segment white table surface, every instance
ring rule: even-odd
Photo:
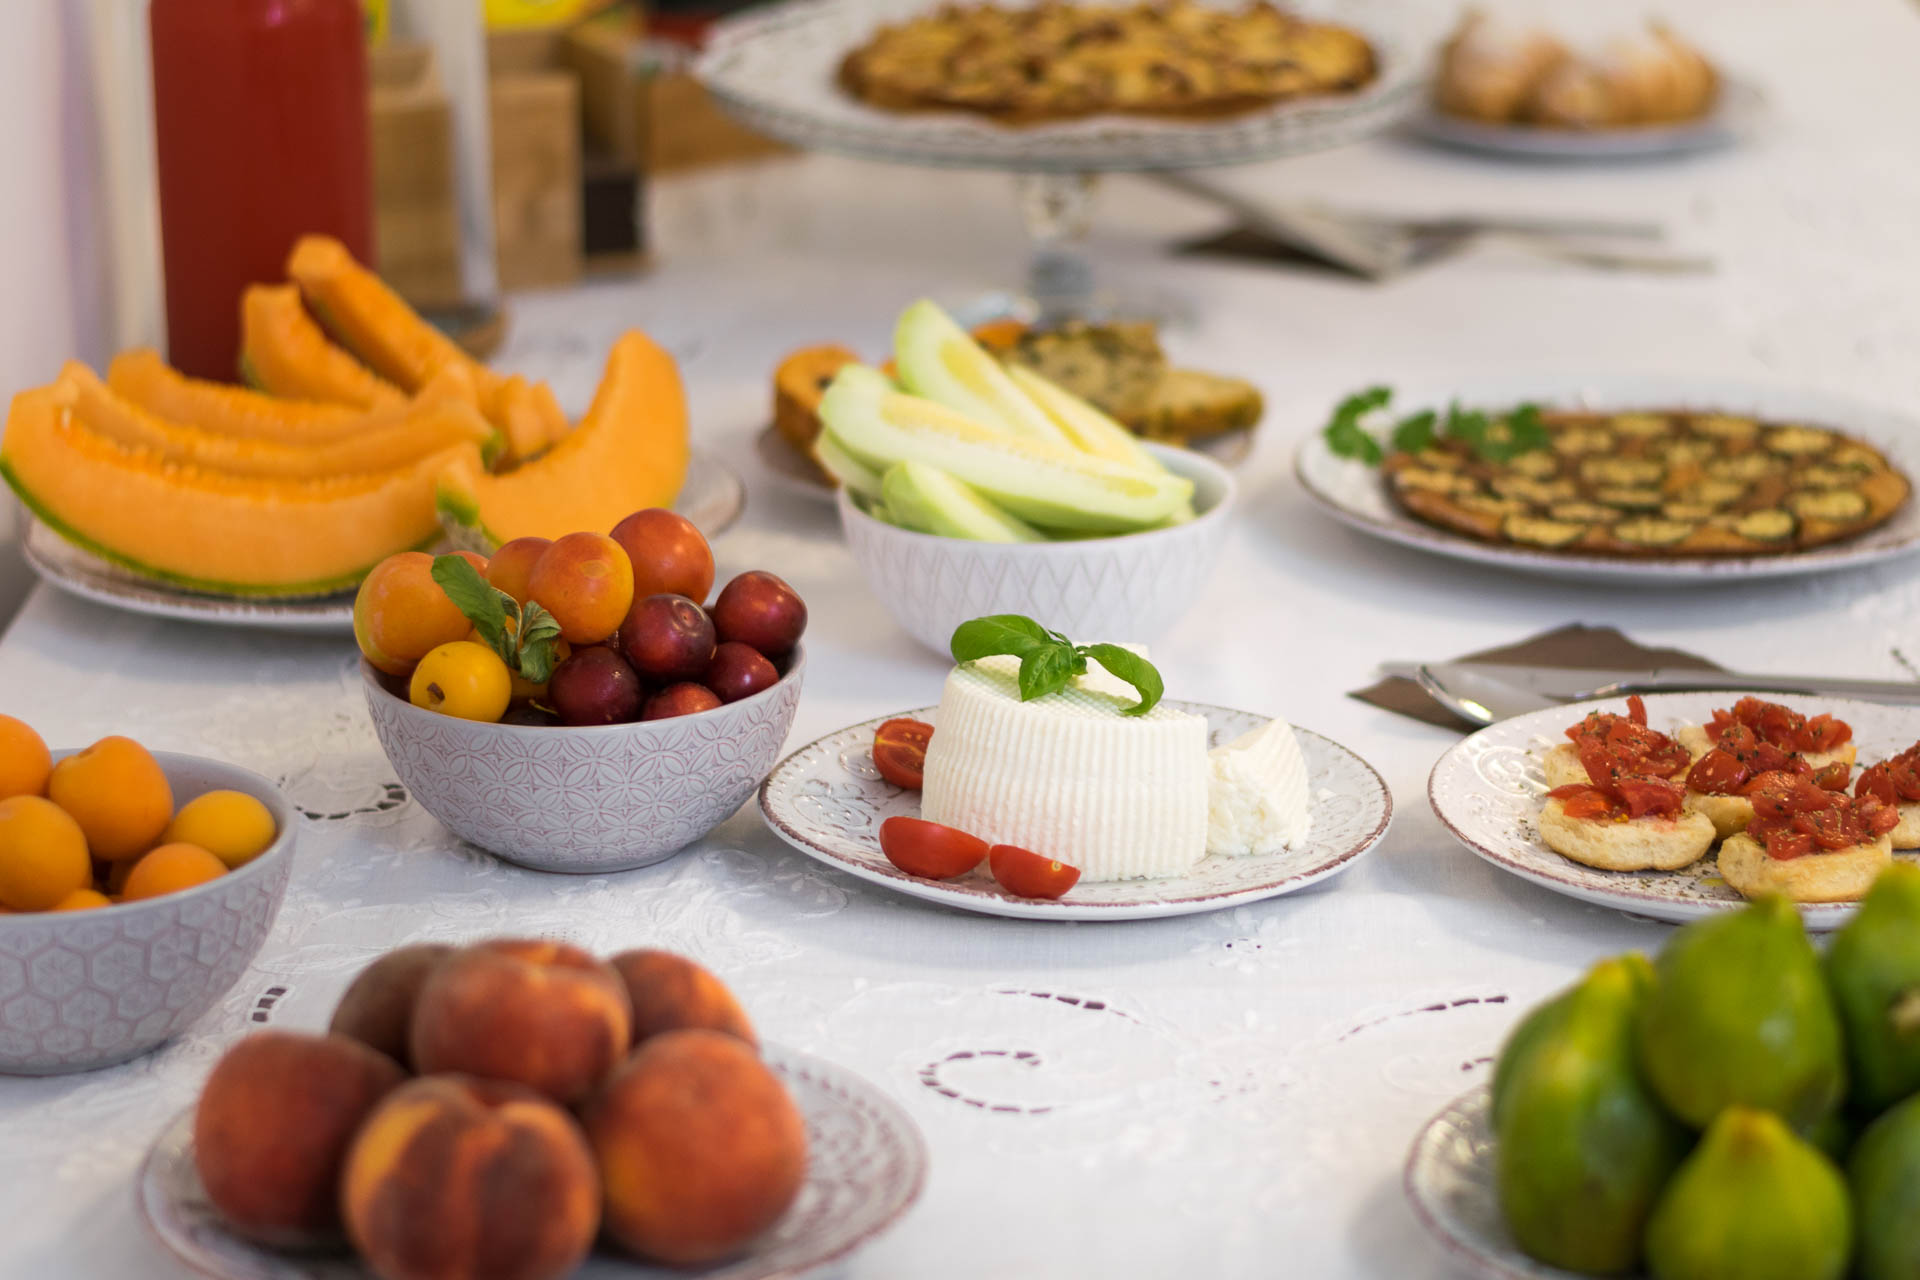
[[[1418,1124],[1474,1081],[1518,1011],[1609,951],[1659,945],[1666,928],[1565,900],[1501,874],[1450,842],[1424,803],[1427,770],[1454,736],[1347,699],[1381,659],[1444,656],[1581,619],[1750,668],[1896,676],[1895,646],[1920,647],[1920,560],[1818,580],[1655,594],[1553,585],[1389,548],[1340,529],[1313,511],[1288,474],[1289,450],[1339,394],[1372,381],[1508,370],[1680,371],[1806,384],[1900,406],[1920,393],[1920,180],[1910,126],[1920,115],[1920,14],[1902,0],[1754,7],[1718,0],[1685,6],[1693,28],[1768,90],[1774,111],[1764,138],[1742,150],[1676,164],[1601,170],[1523,168],[1470,160],[1390,140],[1232,173],[1249,190],[1398,209],[1480,208],[1658,217],[1679,245],[1718,257],[1713,276],[1597,275],[1493,247],[1388,284],[1166,256],[1167,240],[1214,226],[1213,214],[1134,179],[1110,182],[1094,247],[1113,276],[1190,299],[1197,318],[1165,335],[1176,358],[1255,378],[1271,401],[1236,529],[1200,607],[1154,653],[1175,696],[1283,715],[1356,748],[1387,777],[1399,808],[1392,833],[1371,857],[1324,887],[1248,908],[1158,923],[1050,925],[955,914],[864,886],[789,853],[748,808],[667,865],[579,880],[519,871],[460,846],[413,806],[307,824],[289,897],[257,965],[188,1037],[139,1062],[88,1076],[0,1080],[0,1276],[176,1275],[137,1222],[129,1183],[142,1152],[273,987],[272,1025],[317,1029],[356,967],[403,940],[551,931],[601,949],[656,944],[693,954],[733,983],[768,1038],[847,1063],[899,1099],[927,1133],[933,1170],[923,1199],[897,1227],[843,1265],[847,1277],[1441,1276],[1446,1265],[1402,1203],[1399,1164]],[[1017,278],[1021,238],[1004,178],[895,170],[817,157],[674,181],[656,193],[662,265],[646,279],[520,299],[504,364],[553,380],[570,410],[584,407],[613,334],[644,325],[682,356],[700,444],[732,461],[752,487],[747,518],[716,545],[722,575],[762,566],[786,576],[809,601],[811,662],[793,745],[868,716],[934,701],[946,665],[893,627],[843,550],[830,507],[783,493],[756,466],[750,440],[766,419],[771,365],[793,345],[834,338],[879,351],[899,306],[922,292],[955,299]],[[68,746],[115,731],[284,776],[297,803],[322,814],[373,808],[390,776],[361,704],[351,643],[213,630],[119,615],[39,588],[0,644],[0,706]],[[939,1068],[946,1085],[1016,1112],[976,1109],[923,1085],[921,1069],[967,1049],[1029,1049],[1037,1066],[986,1058]]]

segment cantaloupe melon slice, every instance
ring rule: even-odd
[[[242,299],[242,346],[239,375],[250,385],[272,396],[345,405],[356,409],[371,410],[397,406],[405,398],[401,389],[368,369],[345,350],[331,341],[306,311],[296,285],[257,285],[248,287]]]
[[[15,396],[0,441],[0,475],[36,516],[68,540],[135,571],[197,590],[262,597],[317,596],[350,587],[389,553],[431,544],[440,537],[434,506],[435,478],[450,467],[482,468],[477,447],[467,442],[392,471],[314,481],[237,477],[166,462],[153,452],[129,447],[88,428],[45,387]]]
[[[210,432],[189,424],[171,422],[116,394],[81,363],[68,362],[53,388],[57,404],[72,409],[87,427],[131,447],[150,450],[169,462],[237,475],[305,479],[390,470],[466,442],[480,446],[484,461],[500,447],[499,433],[469,403],[445,398],[423,405],[392,422],[320,444],[293,444]]]
[[[461,460],[443,472],[438,497],[442,518],[455,541],[488,550],[512,538],[529,535],[556,538],[575,531],[606,531],[637,509],[671,505],[684,482],[690,457],[688,416],[681,382],[673,358],[644,334],[634,330],[617,340],[590,410],[577,427],[544,454],[507,475],[486,475],[473,460]]]
[[[287,263],[288,274],[326,328],[374,371],[406,391],[417,390],[445,366],[464,365],[473,373],[484,415],[507,434],[507,459],[522,462],[566,434],[567,423],[552,392],[536,393],[524,379],[507,378],[472,360],[455,342],[429,324],[375,274],[358,263],[344,245],[328,236],[303,236],[296,244]]]
[[[191,424],[207,431],[233,436],[311,444],[342,439],[367,429],[367,412],[341,404],[281,399],[242,387],[191,378],[170,367],[152,348],[128,350],[112,359],[106,382],[115,394],[164,419]]]

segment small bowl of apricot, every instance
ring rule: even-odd
[[[149,751],[127,737],[111,736],[85,748],[51,751],[30,727],[0,715],[0,1074],[51,1075],[106,1067],[148,1052],[188,1028],[234,985],[259,951],[284,896],[297,829],[297,814],[275,786],[251,770],[193,756]]]

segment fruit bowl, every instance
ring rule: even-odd
[[[587,874],[629,870],[662,861],[701,837],[738,809],[772,769],[792,724],[804,675],[804,648],[795,648],[776,684],[752,696],[698,714],[594,727],[529,726],[462,720],[416,707],[369,663],[361,663],[368,707],[379,739],[400,780],[425,809],[461,838],[506,861],[537,870]]]
[[[250,770],[193,756],[156,751],[157,759],[179,803],[213,790],[234,789],[261,799],[273,816],[279,835],[263,853],[215,880],[176,892],[81,912],[0,915],[0,1074],[51,1075],[108,1067],[150,1051],[194,1023],[237,982],[259,950],[282,902],[301,818],[273,784]],[[74,752],[55,751],[56,761]]]
[[[1088,641],[1152,642],[1177,622],[1191,606],[1214,568],[1237,489],[1232,474],[1213,460],[1182,448],[1147,446],[1168,469],[1193,481],[1197,518],[1178,526],[1118,536],[1042,543],[990,543],[924,534],[888,524],[864,513],[843,487],[837,500],[847,540],[870,585],[898,623],[919,642],[944,655],[958,624],[983,615],[1014,613],[1032,617],[1045,626]]]

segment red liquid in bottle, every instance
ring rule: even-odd
[[[311,232],[334,235],[362,262],[373,262],[367,74],[360,0],[150,0],[155,119],[169,354],[172,364],[197,377],[231,379],[237,375],[241,295],[248,284],[283,281],[285,260],[297,237]]]

